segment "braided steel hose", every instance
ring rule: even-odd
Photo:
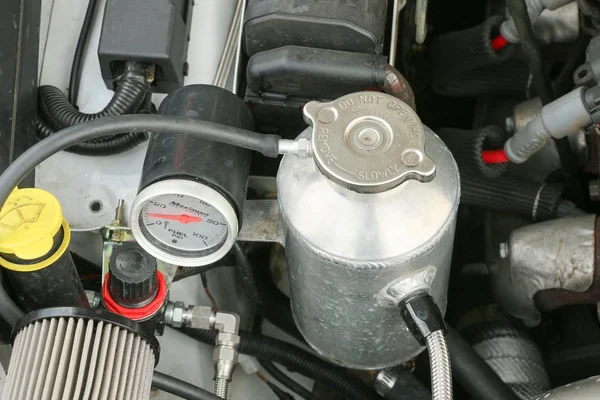
[[[229,383],[227,379],[221,378],[216,378],[214,384],[214,394],[219,397],[223,399],[227,399],[228,395],[228,387]]]
[[[452,383],[451,364],[446,340],[443,331],[435,331],[426,337],[426,341],[430,360],[432,391],[432,400],[452,400]]]

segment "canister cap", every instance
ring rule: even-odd
[[[115,302],[124,307],[137,308],[145,306],[152,301],[156,294],[158,289],[157,266],[156,259],[148,254],[136,242],[126,242],[119,246],[114,247],[110,260],[110,285],[109,290],[111,295]]]
[[[389,190],[410,179],[427,182],[434,178],[436,169],[434,161],[424,152],[424,128],[418,116],[410,107],[393,96],[376,92],[360,92],[347,95],[329,103],[311,102],[304,107],[305,120],[313,127],[312,145],[315,162],[322,173],[333,181],[351,190],[362,193],[375,193]]]
[[[59,231],[63,222],[63,214],[59,201],[50,193],[40,189],[16,189],[11,194],[0,211],[0,253],[12,254],[23,260],[34,260],[45,256],[52,248],[54,244],[54,237]]]

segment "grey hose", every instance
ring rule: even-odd
[[[51,156],[58,152],[83,141],[107,136],[123,132],[162,132],[174,134],[188,135],[257,151],[268,157],[277,157],[279,152],[279,142],[281,138],[276,135],[267,135],[214,123],[189,118],[159,115],[125,115],[127,116],[109,117],[76,125],[65,129],[37,143],[15,160],[0,176],[0,207],[4,204],[12,191],[28,173],[34,170],[36,166]]]
[[[385,77],[383,85],[383,91],[397,98],[407,104],[414,110],[416,110],[416,105],[414,93],[410,85],[406,79],[394,66],[387,64],[385,70]]]
[[[435,331],[426,337],[426,342],[430,360],[432,396],[432,400],[452,400],[452,381],[451,364],[446,340],[443,331]]]
[[[590,89],[579,87],[543,107],[542,111],[522,129],[515,133],[505,144],[505,151],[508,158],[515,163],[522,163],[528,160],[532,155],[543,147],[550,139],[562,139],[594,124],[592,115],[595,110],[589,110],[586,97],[596,98],[600,93],[600,89],[596,87]]]

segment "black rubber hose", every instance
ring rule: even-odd
[[[172,394],[183,399],[190,400],[222,400],[221,398],[210,392],[202,388],[198,387],[176,378],[156,371],[154,371],[152,379],[152,386],[167,393]]]
[[[473,399],[484,400],[519,400],[519,398],[479,356],[469,344],[454,330],[451,328],[446,336],[454,378],[470,395]]]
[[[146,141],[148,137],[148,133],[124,133],[110,136],[101,140],[95,140],[83,142],[66,149],[66,151],[81,155],[98,156],[102,156],[120,153],[131,149]],[[45,138],[52,134],[56,131],[44,121],[38,118],[36,121],[36,126],[39,138]]]
[[[19,319],[25,315],[18,305],[13,301],[6,291],[3,285],[2,280],[2,273],[0,270],[0,317],[6,321],[11,327],[14,327]]]
[[[78,40],[73,60],[69,82],[68,101],[75,106],[77,106],[78,95],[81,77],[83,57],[84,57],[84,53],[95,14],[97,0],[89,0],[88,5]]]
[[[533,83],[543,104],[548,104],[554,100],[554,96],[550,82],[546,76],[541,49],[535,35],[525,0],[506,0],[506,4],[509,12],[513,19],[520,41],[523,52],[527,60],[532,78]]]
[[[3,206],[13,189],[39,164],[58,152],[84,141],[108,136],[123,132],[161,132],[185,135],[240,147],[259,152],[268,157],[278,157],[280,136],[265,134],[261,134],[246,130],[190,118],[160,115],[126,115],[117,117],[109,117],[70,127],[54,134],[31,147],[6,168],[0,176],[0,207]]]
[[[305,340],[299,331],[292,316],[290,300],[285,294],[281,292],[272,279],[269,269],[262,266],[257,266],[254,270],[255,280],[260,297],[265,307],[265,318],[279,329],[301,342],[305,342]]]
[[[145,71],[133,70],[127,72],[117,85],[115,92],[110,102],[102,111],[92,114],[81,113],[67,99],[60,89],[53,86],[41,86],[38,90],[40,116],[36,122],[38,137],[43,139],[58,131],[77,124],[111,116],[134,114],[139,110],[149,91],[149,86],[146,81]],[[80,143],[68,149],[68,151],[79,154],[100,156],[119,153],[133,148],[147,140],[148,136],[146,132],[131,132],[114,135],[100,139]]]
[[[573,75],[576,70],[584,61],[587,47],[590,41],[590,36],[582,34],[576,43],[572,47],[570,50],[565,63],[555,81],[553,85],[554,93],[559,97],[568,93],[573,89],[574,83]]]
[[[496,319],[486,310],[488,320],[477,321],[462,330],[462,337],[469,342],[484,362],[490,366],[515,394],[522,399],[536,399],[540,397],[551,388],[541,352],[534,340],[529,335],[525,327],[504,315],[497,315]]]
[[[315,398],[310,391],[283,372],[274,364],[272,362],[264,360],[259,360],[259,362],[262,367],[273,379],[277,381],[290,390],[298,395],[302,398],[308,400]]]
[[[230,264],[219,261],[219,262],[212,264],[200,267],[178,267],[172,282],[175,282],[210,271],[217,268],[230,266]]]
[[[265,360],[280,364],[292,370],[322,383],[339,392],[349,400],[372,400],[381,399],[374,391],[361,382],[350,377],[345,369],[332,365],[296,346],[273,338],[250,332],[240,332],[239,353],[250,355],[260,360]],[[216,338],[216,333],[212,331],[200,330],[195,330],[184,328],[180,330],[187,335],[206,344],[214,345]]]
[[[253,325],[253,330],[256,332],[260,332],[264,316],[264,305],[259,295],[254,277],[253,269],[248,259],[246,252],[240,243],[236,242],[232,248],[232,252],[235,258],[243,289],[255,310],[255,319]]]

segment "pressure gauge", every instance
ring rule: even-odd
[[[185,267],[201,266],[217,262],[227,254],[235,242],[240,228],[246,195],[252,154],[250,150],[185,135],[178,135],[156,132],[150,138],[140,180],[140,191],[133,204],[130,222],[134,237],[147,252],[164,262]],[[253,118],[246,104],[234,94],[222,88],[204,85],[187,85],[169,94],[160,105],[159,114],[183,116],[249,130],[253,129]]]
[[[206,265],[218,261],[227,254],[235,242],[239,228],[238,218],[230,201],[218,191],[205,184],[196,181],[180,179],[169,179],[152,184],[141,191],[132,205],[131,226],[133,234],[138,243],[150,254],[163,261],[175,265],[189,267]]]

